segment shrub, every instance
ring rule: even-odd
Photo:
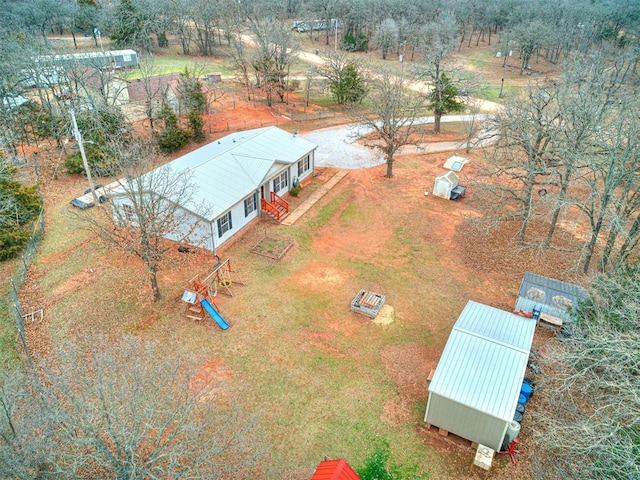
[[[408,467],[398,464],[390,463],[390,449],[389,444],[385,441],[378,445],[368,457],[362,467],[357,469],[357,473],[362,480],[419,480],[428,478],[428,475],[421,475],[417,474],[417,466]]]
[[[291,188],[289,192],[291,196],[296,197],[297,197],[300,191],[300,187],[297,187],[295,186]]]
[[[10,223],[0,228],[0,260],[5,260],[14,257],[21,252],[28,241],[30,237],[30,233],[24,228],[14,223]]]
[[[156,136],[158,146],[163,153],[170,153],[175,151],[187,144],[191,138],[191,134],[187,131],[176,127],[164,131]]]
[[[85,151],[87,158],[87,162],[92,173],[99,176],[110,176],[115,175],[120,172],[117,166],[117,162],[111,159],[95,144],[85,144]],[[86,175],[80,151],[76,151],[65,158],[65,167],[69,174],[77,174]]]

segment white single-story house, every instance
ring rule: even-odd
[[[197,149],[159,168],[171,167],[173,176],[182,172],[188,173],[194,189],[187,203],[179,207],[181,226],[176,231],[166,235],[169,239],[208,249],[213,252],[256,219],[263,211],[280,221],[281,214],[288,210],[288,203],[282,197],[287,195],[292,187],[298,185],[311,178],[314,172],[314,152],[317,146],[295,133],[291,134],[276,127],[266,127],[231,134]],[[125,218],[127,210],[134,207],[125,187],[110,194],[109,197],[118,218]],[[184,232],[190,232],[188,238],[184,238]]]
[[[539,312],[539,319],[558,326],[571,320],[572,313],[570,309],[577,307],[579,301],[587,298],[587,293],[584,288],[577,285],[557,280],[529,272],[525,272],[516,301],[515,312],[531,313],[535,310]]]
[[[499,451],[509,424],[513,420],[521,390],[536,326],[535,320],[472,301],[469,301],[456,321],[430,383],[428,401],[424,419],[427,424],[435,426],[464,438]]]

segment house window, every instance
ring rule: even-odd
[[[257,209],[258,201],[258,192],[254,192],[251,196],[244,200],[244,203],[245,217],[247,217],[253,212]]]
[[[232,229],[231,212],[229,211],[224,215],[217,220],[218,232],[218,236],[221,237],[227,232]]]
[[[285,171],[277,177],[273,179],[273,191],[277,193],[278,192],[288,186],[288,173],[289,172]]]
[[[307,155],[306,157],[298,162],[298,176],[302,176],[304,172],[308,171],[310,168],[310,155]]]
[[[132,206],[128,204],[123,204],[123,210],[126,221],[130,222],[134,222],[135,218],[135,212],[133,206]]]

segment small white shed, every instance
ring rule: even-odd
[[[509,424],[513,419],[522,385],[537,321],[475,302],[469,301],[460,315],[453,328],[429,386],[429,394],[425,417],[425,422],[464,438],[499,451]]]
[[[456,153],[445,161],[444,168],[457,172],[461,171],[464,165],[469,162],[469,160],[460,156]]]
[[[433,191],[433,195],[447,199],[450,199],[452,190],[459,184],[459,178],[454,171],[449,171],[440,175],[435,179]]]

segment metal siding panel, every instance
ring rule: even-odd
[[[426,422],[471,441],[485,445],[499,451],[503,437],[506,421],[473,409],[469,407],[431,393],[427,415]]]

